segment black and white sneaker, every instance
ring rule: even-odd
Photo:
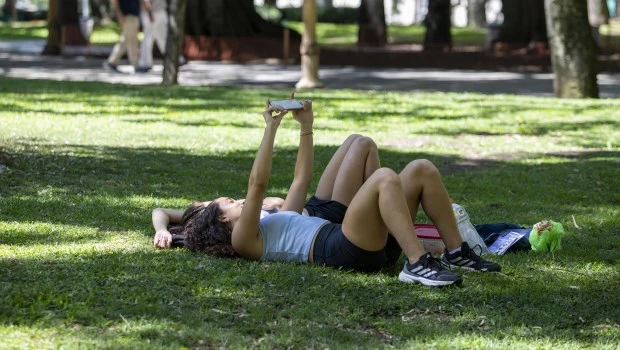
[[[451,254],[446,250],[442,257],[442,261],[452,268],[453,267],[459,268],[472,271],[493,272],[497,272],[501,271],[501,266],[498,264],[487,260],[481,257],[474,249],[470,248],[467,242],[463,242],[460,251],[453,254]]]
[[[459,285],[462,283],[462,279],[460,275],[457,274],[445,269],[441,262],[433,257],[430,253],[426,253],[415,264],[410,264],[408,260],[406,260],[405,265],[399,276],[400,281],[408,283],[421,283],[428,286],[436,286]]]

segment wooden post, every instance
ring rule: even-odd
[[[289,61],[290,43],[290,29],[285,27],[283,31],[283,57],[284,65],[288,65]]]
[[[322,83],[319,79],[318,73],[319,69],[319,48],[316,39],[316,25],[317,19],[316,0],[304,0],[303,7],[303,13],[304,31],[300,48],[301,60],[301,80],[296,84],[296,88],[303,89],[310,89],[323,87]]]

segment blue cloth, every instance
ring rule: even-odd
[[[525,236],[520,239],[512,246],[506,252],[527,251],[531,250],[531,246],[529,242],[529,235],[532,229],[533,228],[527,228],[511,223],[493,223],[491,224],[484,224],[474,225],[479,234],[483,239],[486,245],[489,246],[493,244],[499,237],[503,237],[510,232],[516,232],[525,234]]]

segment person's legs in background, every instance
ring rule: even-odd
[[[118,43],[114,47],[104,66],[113,70],[118,71],[117,67],[124,54],[127,53],[130,63],[134,68],[137,67],[139,55],[138,39],[139,21],[138,17],[130,15],[127,15],[123,24],[122,32]]]
[[[124,33],[128,57],[131,65],[135,68],[139,67],[138,66],[139,54],[139,46],[138,33],[140,24],[139,23],[139,16],[127,15],[125,17],[125,22],[123,28],[123,35]]]
[[[140,14],[140,19],[142,24],[143,34],[143,39],[140,48],[140,55],[138,67],[137,71],[146,72],[152,68],[153,60],[152,54],[154,37],[153,36],[153,30],[154,20],[152,23],[150,17],[147,11],[142,10]]]

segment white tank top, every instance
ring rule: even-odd
[[[309,261],[309,256],[312,242],[316,234],[322,226],[329,221],[316,217],[303,216],[296,212],[288,211],[283,211],[278,213],[269,215],[263,218],[259,222],[259,228],[261,236],[263,240],[263,252],[260,260],[282,261],[291,262],[300,262],[305,263]]]

